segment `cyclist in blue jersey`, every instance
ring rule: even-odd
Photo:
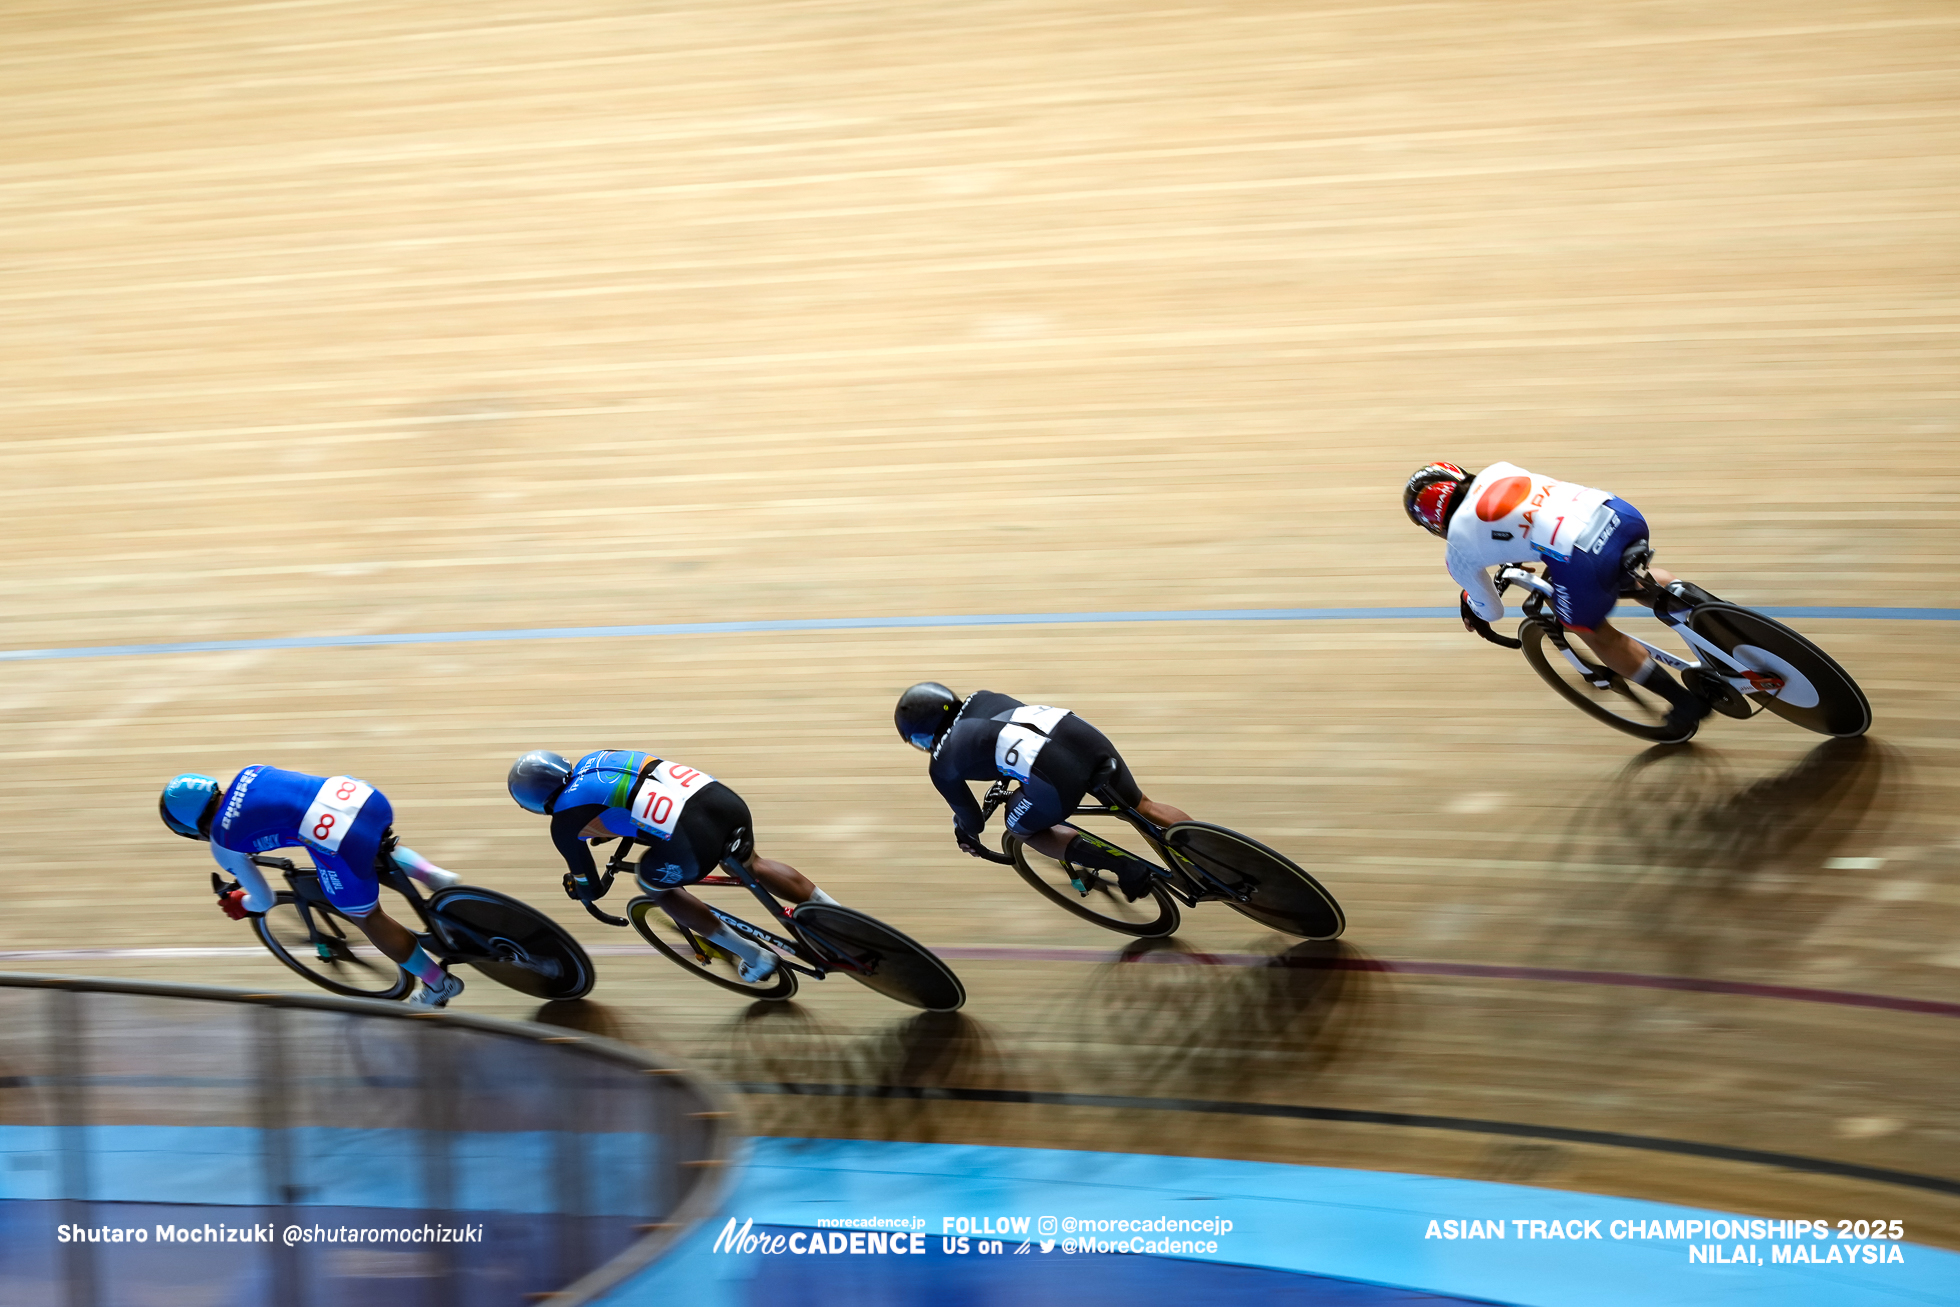
[[[251,856],[289,847],[305,847],[319,871],[320,886],[333,907],[359,924],[373,945],[422,983],[411,1003],[441,1008],[465,986],[428,956],[411,932],[379,909],[379,875],[394,871],[404,872],[436,890],[449,887],[461,879],[397,843],[391,827],[393,811],[384,794],[351,776],[322,777],[255,764],[240,771],[227,788],[204,774],[180,774],[165,786],[158,805],[166,827],[184,837],[208,841],[217,864],[232,875],[238,886],[219,897],[220,909],[235,921],[268,911],[277,900]]]
[[[1010,779],[1021,782],[1017,799],[1006,814],[1007,828],[1030,847],[1070,868],[1084,867],[1114,873],[1125,897],[1133,901],[1148,892],[1149,866],[1113,845],[1067,824],[1099,771],[1112,765],[1109,783],[1118,797],[1160,827],[1192,820],[1183,810],[1146,798],[1114,745],[1103,733],[1069,710],[1027,703],[984,689],[963,699],[941,683],[927,681],[906,689],[893,715],[900,737],[931,756],[930,779],[953,811],[956,845],[971,856],[985,856],[979,837],[986,818],[966,783]]]
[[[734,790],[700,770],[641,751],[598,750],[571,762],[556,753],[535,750],[517,758],[506,779],[511,796],[527,811],[551,817],[550,836],[568,867],[564,882],[567,895],[591,902],[611,888],[600,877],[589,846],[620,838],[649,846],[638,865],[638,883],[679,925],[733,957],[745,982],[765,981],[778,968],[777,956],[734,932],[683,887],[712,872],[730,851],[774,894],[795,904],[807,901],[836,902],[790,865],[757,855],[749,807]]]

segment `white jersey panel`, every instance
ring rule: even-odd
[[[1451,575],[1467,594],[1472,609],[1487,622],[1502,618],[1505,611],[1488,572],[1490,567],[1531,562],[1544,557],[1568,562],[1574,550],[1597,549],[1618,523],[1618,517],[1606,505],[1610,492],[1535,475],[1516,465],[1502,462],[1486,467],[1464,490],[1465,499],[1451,520],[1447,535],[1446,562]]]
[[[371,786],[349,777],[337,776],[325,780],[301,819],[298,833],[308,844],[331,853],[337,851],[343,838],[373,790]]]
[[[1013,710],[998,735],[995,748],[995,764],[1001,775],[1025,781],[1029,778],[1034,761],[1049,740],[1049,734],[1062,719],[1069,715],[1070,710],[1041,705],[1026,705]]]
[[[716,779],[696,769],[664,759],[655,765],[634,789],[629,804],[629,813],[636,827],[663,840],[671,839],[688,801]]]

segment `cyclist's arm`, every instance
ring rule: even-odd
[[[553,842],[574,876],[596,881],[596,867],[589,848],[579,836],[589,823],[604,813],[605,804],[587,804],[568,809],[560,809],[553,814],[550,831]]]
[[[969,835],[977,836],[985,826],[985,820],[979,804],[958,771],[935,760],[930,775],[935,787],[953,810],[955,825]]]
[[[1473,611],[1488,623],[1502,619],[1505,611],[1487,567],[1478,564],[1476,560],[1455,547],[1450,547],[1446,559],[1450,574],[1463,590]]]
[[[252,862],[249,854],[230,850],[214,842],[210,846],[212,854],[221,868],[232,876],[246,891],[244,906],[250,913],[266,913],[276,902],[276,897],[257,866]]]

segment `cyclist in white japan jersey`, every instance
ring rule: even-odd
[[[1634,505],[1605,491],[1541,476],[1501,461],[1474,475],[1451,463],[1432,463],[1417,471],[1405,486],[1404,507],[1413,521],[1447,541],[1447,570],[1462,588],[1460,611],[1466,630],[1513,649],[1519,641],[1495,635],[1489,625],[1505,614],[1489,568],[1543,561],[1560,624],[1580,637],[1609,669],[1669,701],[1666,724],[1684,731],[1709,713],[1709,705],[1681,684],[1636,641],[1614,628],[1606,617],[1628,587],[1631,560],[1651,555],[1648,525]],[[1648,565],[1655,583],[1679,593],[1712,598],[1665,571]]]
[[[234,920],[268,911],[277,901],[251,856],[282,848],[304,847],[318,869],[320,887],[334,908],[358,924],[375,947],[423,983],[413,1002],[438,1008],[463,991],[463,982],[431,959],[411,932],[379,909],[379,876],[403,872],[438,890],[457,883],[459,878],[396,843],[391,829],[392,809],[384,794],[349,776],[321,777],[256,764],[242,770],[226,788],[211,777],[184,773],[165,786],[159,805],[164,824],[179,835],[208,841],[218,865],[233,876],[240,886],[220,897],[220,908]]]

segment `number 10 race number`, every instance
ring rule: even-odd
[[[657,764],[635,790],[630,801],[631,817],[638,827],[663,839],[671,838],[687,801],[714,781],[713,777],[694,768],[664,760]]]

